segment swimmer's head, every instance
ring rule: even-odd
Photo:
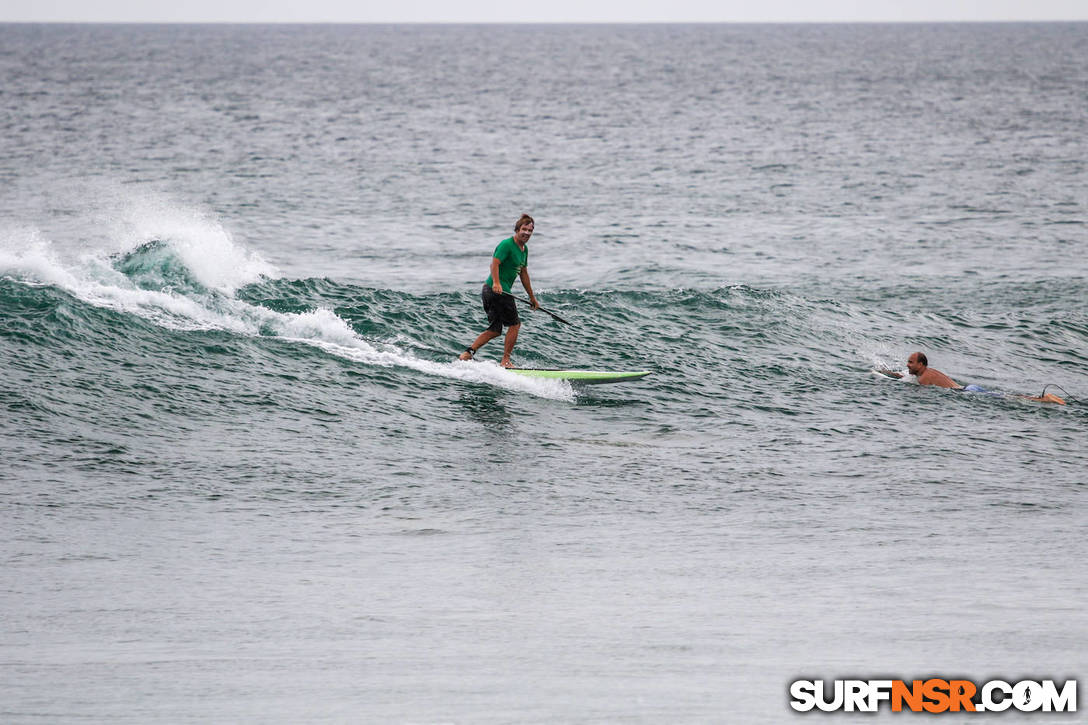
[[[924,372],[928,366],[928,361],[926,355],[921,352],[914,352],[909,357],[907,363],[907,368],[911,375],[917,376]]]

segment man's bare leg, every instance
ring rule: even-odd
[[[520,324],[510,326],[507,330],[506,336],[504,342],[504,353],[501,363],[502,367],[508,368],[512,367],[510,356],[515,345],[520,327]]]
[[[1024,396],[1026,399],[1037,402],[1052,403],[1061,405],[1065,405],[1066,401],[1053,394],[1047,393],[1042,396]]]
[[[481,333],[474,342],[471,347],[473,350],[477,350],[485,344],[499,335],[500,334],[488,329]],[[460,360],[470,360],[473,354],[466,350],[459,357]]]

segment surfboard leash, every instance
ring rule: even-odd
[[[1062,392],[1065,396],[1065,400],[1068,402],[1079,403],[1080,401],[1070,396],[1066,390],[1058,384],[1049,383],[1045,385],[1040,394],[1039,398],[1045,397],[1048,388],[1055,388]]]

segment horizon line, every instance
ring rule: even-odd
[[[863,19],[841,20],[810,19],[770,20],[494,20],[285,20],[38,20],[0,20],[0,25],[888,25],[937,24],[1007,24],[1088,23],[1087,18],[1005,19]]]

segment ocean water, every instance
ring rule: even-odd
[[[746,26],[0,26],[0,720],[14,722],[774,723],[792,719],[788,683],[802,677],[1082,678],[1088,668],[1086,463],[1088,376],[1088,28],[1083,24]],[[536,217],[529,267],[539,299],[573,324],[527,311],[514,358],[524,366],[653,370],[641,382],[582,389],[519,378],[498,368],[498,341],[469,364],[452,359],[486,324],[478,301],[491,250],[524,211]],[[1009,395],[971,395],[878,378],[873,367],[901,368],[916,349],[950,377]],[[1027,402],[1048,384],[1069,406]]]

